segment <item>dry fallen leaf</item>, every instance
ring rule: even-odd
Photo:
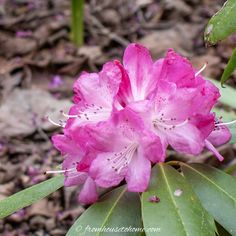
[[[46,130],[50,130],[55,127],[44,118],[48,115],[55,114],[53,118],[56,122],[61,118],[59,111],[70,107],[70,102],[67,100],[58,100],[48,93],[48,92],[36,89],[26,90],[21,90],[17,89],[11,93],[9,97],[5,100],[0,108],[0,128],[1,132],[0,137],[11,137],[19,135],[22,136],[26,136],[31,134],[39,129]]]

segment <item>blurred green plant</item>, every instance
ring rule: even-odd
[[[72,42],[78,46],[82,46],[84,42],[84,23],[83,19],[84,17],[84,0],[71,0],[71,36]]]
[[[0,201],[0,219],[1,219],[25,207],[30,205],[39,200],[42,199],[62,187],[64,182],[64,177],[63,175],[59,175],[48,180],[42,182],[26,189],[16,193],[7,198],[3,199],[5,200]]]
[[[205,30],[204,38],[207,45],[213,45],[217,43],[217,42],[226,38],[236,31],[236,1],[234,0],[230,0],[226,1],[222,8],[210,19]],[[229,78],[236,68],[236,49],[235,49],[229,61],[224,70],[224,72],[221,77],[221,84],[223,87],[223,85]]]
[[[228,79],[232,73],[233,73],[236,68],[236,48],[235,48],[232,54],[230,59],[229,60],[223,73],[221,77],[221,83],[223,86],[223,82],[224,84]]]

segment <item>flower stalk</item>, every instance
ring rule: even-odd
[[[74,43],[78,46],[82,46],[84,42],[84,24],[83,20],[84,16],[84,0],[71,0],[71,38],[73,42]]]

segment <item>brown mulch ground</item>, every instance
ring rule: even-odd
[[[200,0],[128,0],[94,0],[86,1],[85,12],[85,45],[80,48],[75,47],[69,40],[70,6],[68,0],[0,0],[0,135],[0,200],[20,190],[46,179],[44,171],[53,168],[62,162],[62,158],[52,146],[50,136],[54,133],[60,131],[47,122],[45,116],[52,113],[54,119],[58,119],[58,111],[69,106],[72,95],[72,83],[82,70],[95,71],[99,70],[104,62],[111,59],[120,59],[124,49],[129,42],[139,42],[147,46],[151,51],[154,58],[162,57],[166,50],[171,47],[183,55],[191,59],[196,68],[201,68],[206,61],[209,65],[204,72],[207,77],[219,78],[236,42],[236,34],[215,47],[206,48],[203,39],[204,28],[209,18],[218,10],[224,1]],[[84,210],[76,201],[76,188],[66,188],[56,192],[49,197],[0,221],[0,235],[38,235],[50,235],[57,236],[64,235],[73,222]],[[234,157],[235,148],[227,145],[220,148],[228,161]],[[199,156],[198,161],[216,162],[207,153]],[[183,158],[170,151],[170,157]],[[230,83],[236,85],[236,75]],[[184,156],[185,161],[190,157]]]

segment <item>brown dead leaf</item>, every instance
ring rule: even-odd
[[[0,32],[0,46],[1,44],[0,51],[0,55],[3,55],[9,58],[10,57],[17,55],[17,56],[26,54],[31,52],[36,49],[36,47],[37,45],[35,40],[30,38],[14,38],[9,36],[9,35],[2,32]]]
[[[104,57],[102,52],[101,47],[97,46],[87,46],[83,45],[85,46],[80,47],[78,51],[78,54],[82,56],[84,56],[90,60],[93,60],[91,61],[95,62],[100,59],[98,58]]]
[[[190,54],[188,53],[192,51],[193,43],[193,39],[189,36],[194,34],[189,34],[189,30],[191,30],[188,25],[180,25],[170,29],[162,30],[149,34],[141,39],[139,42],[149,48],[154,58],[158,58],[164,55],[166,51],[170,48],[172,48],[185,55],[189,55]]]
[[[17,89],[5,100],[0,108],[0,123],[1,137],[11,137],[19,135],[24,136],[31,134],[39,129],[48,130],[55,128],[55,127],[45,119],[46,116],[57,112],[59,114],[55,114],[53,118],[56,122],[61,118],[59,112],[62,109],[68,108],[70,106],[70,102],[67,100],[60,100],[55,99],[52,95],[45,91],[35,89],[29,90],[19,90]]]
[[[29,208],[28,214],[31,218],[31,216],[40,215],[48,217],[52,217],[56,214],[55,210],[51,204],[48,203],[50,202],[46,199],[43,199],[35,203]]]

